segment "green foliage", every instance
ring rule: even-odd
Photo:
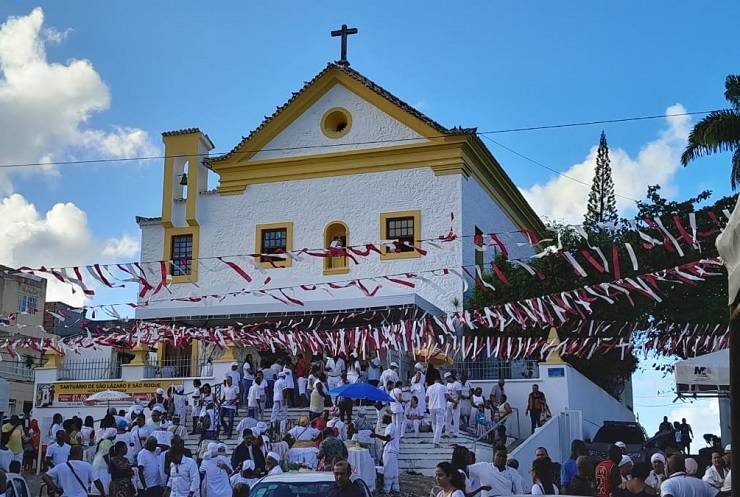
[[[594,177],[588,199],[587,210],[584,221],[584,225],[591,228],[600,222],[616,222],[618,218],[616,206],[614,186],[606,137],[605,133],[602,130],[599,146],[597,152],[595,172]]]
[[[688,144],[681,157],[681,162],[685,166],[699,157],[727,151],[733,152],[731,172],[731,184],[734,191],[740,181],[740,75],[729,75],[725,82],[725,98],[732,104],[732,108],[711,112],[695,125],[688,138]]]
[[[699,240],[699,249],[693,248],[680,241],[684,257],[661,246],[646,249],[635,231],[627,229],[624,219],[618,230],[612,234],[602,230],[589,232],[588,243],[567,226],[550,226],[562,230],[561,241],[563,248],[573,254],[587,272],[587,278],[576,275],[569,263],[561,256],[551,255],[530,261],[531,265],[545,275],[545,279],[540,281],[501,257],[495,261],[504,271],[511,285],[506,287],[489,272],[483,277],[496,287],[496,291],[474,288],[465,302],[465,309],[475,309],[578,288],[585,285],[611,281],[615,279],[613,272],[599,273],[580,255],[580,249],[589,249],[589,245],[600,247],[612,267],[612,242],[618,245],[621,274],[623,278],[668,268],[688,262],[717,256],[713,236]],[[632,297],[634,305],[622,297],[611,305],[599,300],[592,302],[592,318],[597,320],[638,321],[656,318],[666,318],[675,322],[720,323],[727,321],[727,281],[725,277],[713,277],[695,286],[677,284],[661,286],[661,303],[639,296]],[[712,204],[697,209],[697,205],[707,201],[711,192],[704,192],[683,202],[669,201],[661,196],[659,185],[648,188],[647,199],[638,204],[637,220],[659,216],[672,234],[678,234],[671,216],[678,215],[689,234],[688,214],[695,211],[699,232],[717,229],[706,212],[712,211],[721,219],[723,209],[732,210],[735,202],[734,197],[724,197]],[[594,356],[588,361],[571,358],[567,360],[588,377],[616,397],[621,393],[626,378],[635,370],[637,362],[634,356],[621,361],[619,350],[610,355]],[[639,268],[634,272],[623,245],[628,241],[636,251]],[[659,240],[664,238],[658,231],[643,226],[642,231]],[[549,237],[557,240],[557,234],[553,232]]]

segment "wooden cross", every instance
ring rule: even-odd
[[[358,34],[358,28],[348,28],[346,24],[343,24],[339,30],[335,30],[331,31],[331,37],[341,37],[341,57],[338,63],[345,65],[349,65],[347,58],[347,39],[348,35]]]

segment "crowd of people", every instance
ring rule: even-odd
[[[401,439],[409,432],[430,432],[435,446],[463,431],[488,438],[495,448],[492,462],[476,462],[474,453],[462,446],[455,446],[450,461],[441,462],[435,470],[441,497],[566,494],[602,497],[642,497],[656,495],[678,497],[713,497],[729,488],[730,475],[728,451],[716,451],[703,479],[695,478],[696,463],[679,453],[654,453],[649,464],[630,460],[622,444],[613,445],[605,461],[592,461],[582,441],[573,441],[571,458],[561,466],[552,460],[544,447],[537,448],[531,467],[531,482],[521,478],[518,461],[507,456],[507,422],[514,411],[507,401],[505,380],[498,381],[487,394],[468,383],[465,373],[440,372],[434,366],[415,363],[412,375],[403,382],[395,361],[385,370],[378,359],[362,361],[352,354],[311,363],[305,357],[277,359],[259,369],[248,355],[243,364],[233,363],[221,382],[213,385],[194,380],[192,391],[185,392],[181,385],[155,391],[148,403],[135,402],[126,410],[109,409],[102,419],[54,416],[43,446],[37,424],[12,417],[4,426],[0,451],[0,470],[15,471],[21,463],[27,469],[33,468],[33,450],[43,452],[44,480],[51,492],[70,497],[87,497],[89,489],[105,497],[198,497],[204,491],[207,497],[248,497],[250,487],[263,476],[298,469],[334,471],[337,497],[364,495],[352,481],[347,446],[365,447],[382,470],[382,493],[400,493],[399,451]],[[332,389],[354,382],[368,382],[388,394],[390,401],[373,403],[332,395]],[[525,408],[533,431],[550,416],[545,395],[534,384]],[[288,407],[305,409],[304,413],[289,420]],[[231,440],[236,436],[239,442],[232,451],[218,439]],[[196,439],[199,447],[191,453],[185,442]],[[366,413],[375,411],[376,421],[372,423]],[[685,487],[704,492],[687,494]],[[244,417],[236,423],[240,410]]]

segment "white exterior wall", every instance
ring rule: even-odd
[[[354,93],[341,84],[336,84],[323,95],[307,110],[267,144],[263,150],[252,157],[252,161],[314,154],[331,153],[353,150],[373,148],[427,141],[422,136]],[[321,120],[326,111],[336,107],[344,108],[351,114],[352,120],[350,131],[339,139],[333,139],[325,136],[321,129]],[[392,140],[400,140],[402,143],[393,143]],[[273,150],[289,148],[292,150]],[[313,148],[295,148],[308,146]],[[341,144],[353,144],[344,146]]]
[[[421,238],[437,238],[450,230],[450,212],[456,212],[454,230],[460,233],[461,180],[459,175],[436,176],[430,167],[405,170],[251,185],[240,195],[199,195],[198,220],[200,227],[199,257],[208,257],[258,252],[255,238],[257,224],[293,222],[293,249],[323,247],[325,226],[334,221],[343,221],[349,228],[348,245],[380,240],[380,213],[393,211],[421,210]],[[377,297],[367,297],[357,288],[335,290],[333,297],[322,291],[296,291],[295,296],[306,303],[306,307],[283,304],[267,296],[237,296],[219,303],[214,300],[199,304],[184,302],[152,302],[147,308],[137,309],[137,318],[182,314],[186,308],[188,315],[308,310],[314,308],[342,308],[413,303],[414,293],[442,310],[451,310],[453,298],[462,299],[462,284],[455,275],[431,277],[443,292],[419,281],[415,290],[385,281]],[[377,253],[358,260],[357,266],[350,261],[350,274],[323,276],[323,258],[307,256],[287,269],[265,269],[272,279],[265,289],[318,282],[337,281],[460,266],[461,260],[460,241],[445,244],[445,249],[430,248],[427,256],[410,259],[381,261]],[[246,288],[260,289],[264,275],[249,284],[231,269],[217,260],[206,260],[199,263],[197,286],[187,283],[170,285],[171,293],[161,293],[152,300],[215,293],[221,294]],[[161,260],[163,253],[163,227],[158,224],[143,224],[141,256],[143,261]],[[256,271],[242,259],[241,264],[249,274],[255,275]],[[175,203],[175,210],[184,209],[184,203]],[[371,290],[376,284],[364,282]]]
[[[486,233],[494,232],[499,233],[521,230],[504,212],[500,206],[483,188],[475,179],[471,178],[462,179],[462,235],[474,235],[476,226]],[[500,240],[507,246],[510,258],[520,258],[530,256],[534,253],[525,236],[519,233],[508,235],[499,235]],[[475,261],[475,250],[472,245],[472,239],[469,238],[463,252],[463,264],[472,265]],[[494,253],[489,246],[485,253],[485,262],[489,263],[498,252]],[[490,239],[485,239],[486,243],[490,243]]]

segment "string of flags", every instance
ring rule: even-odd
[[[109,288],[121,288],[130,283],[139,285],[138,302],[119,304],[134,307],[146,306],[153,302],[177,300],[195,302],[246,294],[265,295],[288,305],[303,305],[301,299],[293,292],[321,290],[330,292],[347,288],[358,288],[365,295],[371,297],[377,295],[383,284],[388,282],[412,288],[416,285],[405,273],[331,282],[320,282],[274,288],[266,287],[272,280],[270,269],[281,269],[281,263],[287,259],[297,262],[303,261],[304,256],[325,258],[330,257],[344,257],[356,264],[364,258],[387,251],[413,250],[421,256],[426,256],[429,249],[448,249],[463,238],[471,238],[476,251],[496,250],[507,258],[513,247],[503,241],[504,236],[514,234],[526,237],[527,244],[538,251],[541,244],[555,241],[551,238],[539,239],[533,230],[520,230],[458,237],[451,229],[448,234],[431,239],[418,240],[414,245],[409,242],[389,241],[340,248],[314,249],[307,248],[275,254],[252,254],[198,258],[193,260],[138,262],[103,264],[57,268],[44,266],[18,268],[21,272],[47,274],[61,282],[72,285],[73,294],[78,287],[88,296],[94,296],[94,283]],[[558,231],[556,243],[549,245],[531,257],[506,259],[515,269],[522,270],[537,279],[544,280],[547,276],[530,264],[533,260],[548,256],[562,257],[570,266],[577,277],[586,277],[591,272],[613,275],[615,279],[621,280],[626,256],[632,271],[640,271],[638,252],[659,247],[683,257],[685,253],[682,243],[695,249],[700,248],[700,240],[716,236],[722,227],[720,219],[710,210],[706,216],[713,227],[699,231],[695,212],[683,219],[678,215],[670,217],[679,234],[675,236],[666,227],[666,223],[659,217],[642,220],[649,230],[642,229],[635,221],[630,221],[627,226],[640,237],[641,243],[637,250],[630,242],[613,242],[607,252],[589,242],[588,234],[582,226],[574,225],[565,227],[585,241],[588,247],[574,253],[564,249],[560,238],[563,230]],[[172,269],[188,265],[197,260],[200,264],[200,270],[212,272],[227,269],[234,272],[247,288],[232,292],[155,300],[152,298],[170,286]],[[490,264],[490,271],[496,280],[492,283],[485,280],[482,267],[477,265],[463,266],[456,269],[440,269],[435,271],[459,271],[481,288],[495,291],[497,285],[509,286],[508,267],[503,267],[494,260]],[[616,229],[616,225],[601,223],[602,229]],[[114,305],[87,307],[91,309],[114,308]],[[119,318],[118,314],[113,310],[110,317]],[[262,265],[266,260],[268,269]],[[526,243],[515,242],[520,246]]]
[[[576,289],[474,310],[449,313],[445,316],[411,316],[388,323],[380,311],[373,311],[382,324],[373,323],[358,325],[356,314],[339,314],[325,320],[313,317],[212,328],[177,326],[146,321],[134,321],[83,335],[57,340],[23,338],[7,339],[0,344],[9,354],[18,356],[18,349],[27,348],[40,353],[49,347],[61,354],[78,353],[82,350],[104,346],[131,348],[138,345],[155,346],[162,340],[179,349],[195,339],[223,348],[232,345],[270,351],[285,350],[295,354],[302,350],[318,353],[325,351],[347,353],[353,351],[366,358],[391,349],[415,355],[418,350],[432,348],[445,354],[463,359],[494,356],[509,359],[541,357],[555,351],[563,355],[589,357],[619,349],[623,356],[638,344],[644,349],[663,354],[689,354],[693,352],[717,350],[727,346],[727,329],[717,325],[712,329],[698,325],[680,325],[666,321],[617,325],[600,322],[586,322],[596,301],[612,304],[621,298],[633,303],[637,296],[661,302],[660,288],[677,284],[696,285],[711,277],[723,275],[719,258],[701,260],[612,282],[584,286]],[[551,344],[540,332],[554,326],[570,330],[566,339],[558,345]],[[632,339],[637,326],[661,332],[655,335],[644,335],[638,343]],[[570,327],[575,322],[581,322],[577,327]]]

